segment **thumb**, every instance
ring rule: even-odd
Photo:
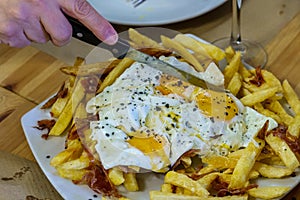
[[[118,38],[117,32],[115,30],[109,22],[102,16],[85,0],[58,0],[58,4],[59,3],[62,10],[68,15],[77,19],[84,25],[92,31],[99,39],[108,44],[113,44],[117,42]]]

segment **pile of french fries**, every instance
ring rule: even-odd
[[[195,70],[201,72],[205,70],[209,63],[213,62],[217,64],[222,60],[226,59],[227,65],[223,72],[225,79],[225,88],[237,97],[246,106],[252,107],[257,111],[277,121],[280,126],[277,131],[267,133],[263,128],[255,139],[259,146],[251,142],[246,148],[230,153],[226,156],[217,155],[202,157],[199,164],[195,165],[194,156],[183,156],[180,161],[180,166],[166,173],[160,191],[149,191],[150,200],[160,200],[171,199],[182,200],[187,199],[191,200],[210,199],[247,199],[254,198],[269,199],[281,197],[288,192],[291,188],[283,186],[274,186],[262,187],[255,182],[262,177],[276,179],[292,176],[299,167],[299,158],[300,104],[299,98],[287,80],[278,80],[275,75],[268,71],[260,68],[252,69],[246,69],[241,60],[241,54],[229,47],[224,51],[213,45],[204,43],[183,34],[179,34],[172,38],[161,35],[161,41],[155,41],[133,29],[129,29],[130,44],[136,49],[151,48],[159,50],[170,50],[182,61],[186,62],[193,66]],[[101,162],[94,148],[95,142],[88,137],[91,133],[88,122],[94,118],[85,111],[86,104],[90,99],[116,80],[134,61],[126,57],[122,59],[115,59],[107,62],[92,64],[85,64],[84,59],[78,58],[73,66],[62,67],[61,71],[69,75],[59,92],[42,107],[49,109],[56,122],[49,132],[48,136],[61,136],[67,134],[65,148],[51,160],[51,165],[56,168],[58,175],[71,180],[75,183],[90,184],[83,181],[85,176],[90,173],[95,165],[101,166]],[[135,174],[131,172],[125,172],[121,169],[116,167],[105,171],[112,188],[123,185],[129,192],[139,191],[138,181]],[[110,194],[103,192],[103,199],[109,199]],[[119,199],[127,199],[121,195],[113,195]]]

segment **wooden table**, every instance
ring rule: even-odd
[[[35,45],[20,49],[0,45],[0,145],[0,150],[8,152],[33,161],[35,160],[27,143],[22,129],[20,123],[20,117],[55,92],[65,79],[63,74],[58,69],[66,63],[71,62],[80,53],[72,51],[75,49],[83,49],[78,47],[79,42],[74,40],[68,46],[61,48],[54,47],[49,44],[45,45]],[[246,1],[243,8],[242,19],[243,24],[242,31],[244,36],[257,41],[264,45],[269,55],[267,67],[281,79],[287,78],[300,96],[300,84],[299,79],[300,75],[300,4],[298,0],[292,0],[288,1],[280,0],[267,0],[263,1],[257,0]],[[193,33],[209,41],[228,35],[230,31],[230,24],[231,14],[230,3],[228,2],[222,6],[207,14],[184,22],[163,26],[163,27],[173,29],[185,33]],[[300,199],[300,185],[299,185],[284,199]],[[115,25],[116,29],[120,32],[128,29],[128,26]]]

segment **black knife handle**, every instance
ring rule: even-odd
[[[113,56],[120,59],[124,57],[128,51],[130,46],[128,42],[127,41],[120,38],[118,42],[117,43],[113,45],[109,45],[105,43],[100,40],[85,26],[79,21],[78,20],[67,15],[65,15],[72,27],[72,37],[73,37],[89,44],[103,48],[109,51],[113,54]]]
[[[91,31],[80,22],[78,20],[67,15],[65,15],[72,27],[72,37],[76,38],[82,41],[90,44],[96,46],[102,42],[102,41],[97,38]]]

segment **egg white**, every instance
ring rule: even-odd
[[[229,121],[219,119],[213,119],[204,115],[198,107],[195,101],[187,101],[182,96],[174,94],[164,95],[154,88],[160,84],[161,72],[141,63],[135,62],[110,86],[106,87],[102,92],[88,102],[87,108],[87,112],[99,115],[99,121],[91,122],[92,135],[92,139],[97,141],[95,148],[99,155],[104,168],[108,169],[117,166],[137,167],[143,169],[159,172],[167,171],[177,160],[181,156],[190,149],[199,149],[201,155],[214,154],[226,154],[230,151],[245,147],[250,143],[267,120],[269,120],[269,130],[275,128],[278,124],[272,119],[262,115],[248,107],[244,107],[232,94],[232,98],[235,102],[239,110],[235,117]],[[162,149],[153,149],[153,153],[146,153],[131,145],[128,141],[132,137],[138,137],[136,132],[147,133],[149,137],[158,137],[162,142]],[[141,137],[146,137],[143,133]]]

